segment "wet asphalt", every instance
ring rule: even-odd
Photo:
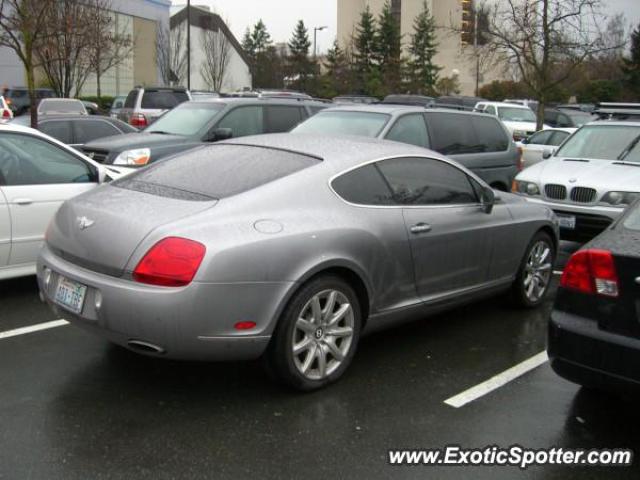
[[[630,448],[640,452],[638,399],[584,390],[554,375],[547,363],[495,391],[457,410],[443,401],[544,350],[551,299],[540,309],[529,311],[516,310],[499,297],[363,338],[352,366],[340,382],[323,391],[307,394],[292,393],[270,382],[258,362],[207,364],[176,362],[138,356],[70,326],[0,340],[0,479],[212,479],[245,478],[286,479],[412,478],[445,479],[639,479],[640,461],[626,468],[531,467],[523,472],[514,467],[400,467],[388,465],[387,453],[390,448],[434,448],[452,444],[473,448],[519,444],[527,447]],[[57,319],[39,300],[34,277],[0,282],[0,332]],[[576,246],[565,243],[558,269]]]

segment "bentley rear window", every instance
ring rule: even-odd
[[[284,177],[319,163],[319,158],[282,150],[255,146],[235,145],[210,145],[197,148],[163,161],[158,162],[138,172],[116,181],[112,182],[113,186],[162,196],[192,200],[208,200],[224,198],[244,192]]]

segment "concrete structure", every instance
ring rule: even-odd
[[[240,44],[221,17],[217,14],[209,11],[208,7],[197,6],[191,6],[190,21],[191,49],[191,72],[190,85],[192,90],[212,90],[212,86],[207,84],[201,70],[205,57],[205,50],[203,46],[203,35],[224,35],[229,46],[229,59],[220,90],[224,92],[230,92],[246,88],[250,89],[252,85],[252,78],[248,59]],[[187,6],[172,14],[170,25],[172,33],[182,28],[185,33],[188,18]],[[183,41],[186,42],[186,34],[182,34]],[[184,79],[182,82],[185,86],[189,83]],[[177,9],[173,6],[172,13]]]
[[[427,0],[427,4],[438,26],[438,53],[434,61],[443,68],[440,75],[449,77],[453,75],[458,75],[463,95],[474,95],[476,81],[475,62],[473,58],[473,46],[464,44],[461,34],[453,32],[462,29],[464,25],[471,28],[470,20],[469,13],[473,7],[474,0]],[[377,17],[381,11],[386,0],[337,0],[338,9],[337,27],[338,40],[342,47],[349,45],[354,34],[362,12],[368,4],[373,14]],[[422,10],[423,0],[391,0],[392,8],[400,22],[403,39],[403,45],[406,49],[413,31],[414,20]],[[494,79],[485,74],[484,84]]]
[[[120,65],[105,73],[101,79],[102,95],[125,95],[137,84],[160,84],[160,77],[156,59],[156,36],[159,28],[169,29],[170,8],[171,2],[167,0],[110,0],[114,18],[114,28],[117,32],[130,35],[135,45],[128,59]],[[15,86],[22,86],[26,83],[23,66],[13,52],[7,49],[0,49],[0,85]],[[88,79],[82,90],[82,95],[96,95],[96,78],[92,75]]]

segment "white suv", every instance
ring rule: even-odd
[[[474,110],[483,112],[497,116],[505,125],[512,135],[515,141],[519,141],[532,135],[537,131],[536,124],[536,115],[528,106],[502,102],[477,102]],[[543,129],[549,128],[546,124]]]
[[[558,217],[561,229],[561,239],[580,241],[589,240],[605,229],[623,212],[624,208],[640,196],[640,122],[622,121],[599,121],[585,125],[564,142],[555,154],[546,161],[534,165],[521,172],[514,181],[513,191],[533,202],[542,203],[552,208]]]

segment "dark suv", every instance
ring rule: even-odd
[[[83,151],[96,161],[108,164],[139,166],[158,160],[172,154],[183,151],[206,142],[212,142],[229,138],[260,134],[286,132],[301,122],[327,106],[327,104],[311,100],[290,99],[226,98],[185,102],[173,109],[141,132],[105,138],[85,144]]]
[[[484,114],[434,108],[426,108],[379,104],[366,106],[336,107],[327,109],[295,128],[291,133],[336,134],[357,135],[397,141],[427,148],[448,156],[471,170],[493,188],[504,191],[508,191],[515,176],[521,168],[520,155],[509,133],[497,117]]]
[[[31,104],[28,89],[25,87],[12,87],[5,90],[3,94],[7,103],[16,117],[27,112],[30,108]],[[55,98],[55,93],[52,89],[46,88],[37,88],[35,92],[37,100],[48,98]]]
[[[128,95],[123,106],[118,113],[117,118],[138,128],[143,128],[151,124],[158,118],[168,111],[182,103],[191,100],[190,93],[183,87],[150,87],[136,86]]]

